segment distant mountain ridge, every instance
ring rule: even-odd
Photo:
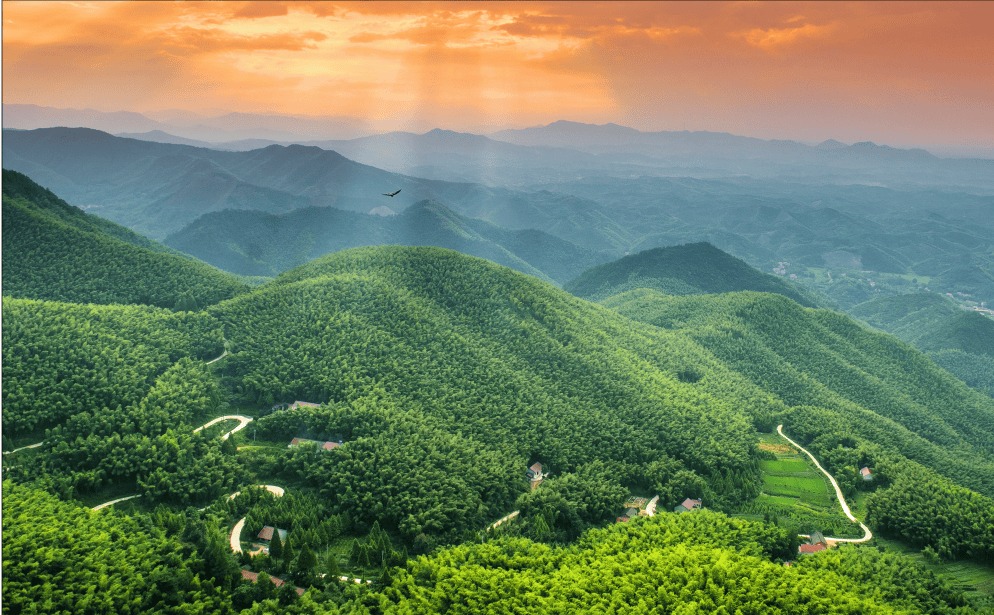
[[[51,128],[28,131],[9,131],[3,140],[4,161],[11,168],[31,175],[82,208],[102,208],[101,215],[158,240],[207,212],[225,209],[252,209],[278,213],[312,205],[329,206],[365,212],[384,203],[381,193],[400,188],[404,191],[389,204],[400,208],[429,197],[451,202],[489,197],[477,186],[407,177],[351,161],[336,152],[298,145],[268,147],[248,152],[228,152],[188,146],[119,138],[100,131],[82,128]]]
[[[35,129],[62,126],[91,128],[113,133],[145,133],[159,131],[184,138],[213,142],[220,142],[251,138],[283,140],[350,138],[371,134],[375,132],[363,119],[340,116],[315,116],[271,115],[231,112],[215,116],[203,116],[192,112],[165,114],[163,121],[152,119],[142,114],[128,111],[104,112],[91,109],[65,109],[27,104],[3,103],[3,128]]]
[[[487,222],[462,216],[437,201],[425,200],[414,204],[398,215],[365,214],[332,208],[306,208],[279,215],[243,210],[228,210],[206,214],[183,229],[165,239],[166,244],[233,273],[248,275],[274,276],[326,254],[349,248],[380,245],[437,246],[484,258],[559,285],[589,266],[607,260],[607,256],[582,248],[541,231],[504,229]]]
[[[597,301],[629,291],[641,288],[653,289],[668,295],[686,295],[749,291],[768,292],[783,295],[806,307],[831,307],[828,301],[800,285],[760,271],[706,242],[646,250],[588,270],[564,286],[564,290],[582,298]]]

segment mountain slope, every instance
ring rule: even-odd
[[[540,231],[516,231],[500,228],[485,221],[466,218],[435,201],[422,201],[411,206],[400,215],[387,217],[339,210],[334,208],[307,208],[276,216],[260,212],[231,210],[207,214],[166,239],[167,244],[233,273],[273,276],[326,254],[348,248],[377,245],[434,245],[485,258],[519,271],[561,284],[579,271],[605,257]]]
[[[990,394],[994,391],[994,320],[976,312],[963,310],[951,299],[933,292],[880,298],[856,305],[848,313],[878,329],[890,333],[926,353],[939,365],[977,390]]]
[[[915,294],[881,298],[859,304],[849,310],[850,314],[881,330],[886,331],[924,351],[958,350],[968,353],[994,357],[994,321],[977,312],[965,311],[949,298],[933,293]]]
[[[3,169],[3,292],[4,296],[85,303],[139,303],[172,308],[183,295],[192,298],[198,306],[209,305],[247,291],[247,286],[235,277],[112,223],[72,207],[22,174]]]
[[[515,450],[542,450],[559,465],[578,465],[577,441],[605,438],[582,427],[602,411],[593,409],[613,395],[623,395],[610,406],[622,423],[641,412],[644,395],[628,396],[648,385],[650,391],[670,379],[732,406],[761,425],[780,420],[799,430],[818,413],[828,413],[858,436],[898,450],[951,479],[984,493],[994,493],[994,400],[968,389],[917,351],[889,335],[865,331],[847,317],[824,310],[808,310],[780,295],[748,292],[671,298],[645,289],[604,302],[629,316],[655,325],[647,330],[533,280],[468,257],[427,248],[366,248],[333,254],[281,275],[270,287],[212,309],[219,319],[273,336],[268,342],[257,333],[249,356],[233,359],[240,385],[252,396],[344,399],[373,381],[421,408],[462,406],[453,425],[483,442],[516,441]],[[519,390],[523,385],[521,370],[543,384],[529,411],[549,425],[543,445],[532,434],[510,436],[524,420],[518,403],[505,407],[497,414],[484,400],[501,389]],[[283,368],[263,350],[291,337],[310,360],[288,358]],[[334,359],[314,360],[324,343],[341,348],[367,348],[361,355],[348,350]],[[569,400],[571,427],[552,408],[564,393]],[[266,384],[271,369],[293,371],[276,380],[277,390]],[[281,321],[267,321],[268,303],[278,306]],[[629,427],[603,425],[606,434],[628,433]],[[627,358],[620,363],[610,357],[616,351]],[[424,343],[437,348],[421,356]],[[464,341],[453,347],[453,333]]]
[[[595,301],[638,288],[652,288],[665,294],[678,295],[720,293],[747,290],[777,293],[790,298],[807,307],[827,307],[827,301],[801,286],[757,270],[738,259],[705,242],[646,250],[588,270],[564,286],[565,290],[579,297]]]
[[[809,440],[827,433],[845,434],[889,447],[962,485],[989,495],[994,493],[994,400],[972,390],[939,368],[923,354],[890,335],[867,331],[846,316],[826,310],[809,310],[779,295],[747,292],[718,295],[666,296],[654,290],[640,289],[609,298],[602,303],[631,318],[668,330],[680,331],[712,353],[729,368],[790,406],[782,420],[787,428]],[[980,458],[984,469],[970,467]]]
[[[250,151],[233,152],[121,138],[90,129],[51,128],[28,131],[7,131],[3,143],[5,161],[12,169],[43,178],[48,187],[83,209],[100,207],[102,216],[159,240],[179,230],[205,213],[227,209],[251,209],[277,214],[308,206],[329,207],[365,213],[387,203],[396,212],[423,200],[439,200],[463,215],[484,220],[509,229],[537,229],[595,251],[608,250],[619,253],[625,250],[631,233],[619,227],[596,202],[547,192],[524,193],[470,183],[456,183],[405,176],[354,162],[333,151],[299,145],[274,145]],[[381,195],[398,188],[402,192],[392,199]]]

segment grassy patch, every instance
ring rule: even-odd
[[[760,462],[761,468],[763,472],[768,474],[781,473],[809,473],[810,469],[805,462],[798,460],[778,460],[774,461],[770,460],[764,460]]]

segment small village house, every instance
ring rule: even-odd
[[[700,508],[703,501],[687,498],[684,502],[674,508],[674,512],[680,513],[692,511]]]
[[[271,526],[264,526],[258,535],[259,540],[272,541],[275,532],[278,532],[281,543],[285,544],[288,536],[288,530],[278,529]]]
[[[333,450],[341,446],[343,442],[333,442],[329,441],[321,442],[319,441],[301,438],[293,438],[287,448],[294,448],[301,445],[310,444],[316,445],[323,450]]]
[[[257,583],[258,579],[259,573],[246,570],[242,570],[241,575],[243,579],[251,581],[253,583]],[[284,580],[274,576],[270,576],[270,579],[276,587],[281,587],[287,583]],[[305,592],[304,588],[296,587],[295,590],[298,596],[302,596]]]
[[[827,541],[824,536],[820,531],[813,531],[809,537],[808,544],[803,544],[799,546],[798,551],[802,554],[807,554],[814,553],[826,550],[829,547]]]
[[[539,480],[544,477],[542,471],[543,467],[540,462],[537,462],[528,468],[528,476],[530,480]]]
[[[868,467],[864,467],[860,469],[860,475],[861,473],[863,479],[868,481],[872,479],[872,475],[870,470]]]

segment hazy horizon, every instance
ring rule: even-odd
[[[64,108],[138,112],[148,116],[173,109],[362,118],[378,131],[447,129],[481,134],[566,120],[594,124],[613,123],[646,131],[706,131],[815,143],[831,138],[846,143],[868,141],[900,147],[994,148],[994,78],[982,63],[994,53],[994,44],[986,32],[994,7],[985,3],[779,3],[775,4],[517,3],[305,3],[283,2],[166,3],[4,2],[3,102]]]

